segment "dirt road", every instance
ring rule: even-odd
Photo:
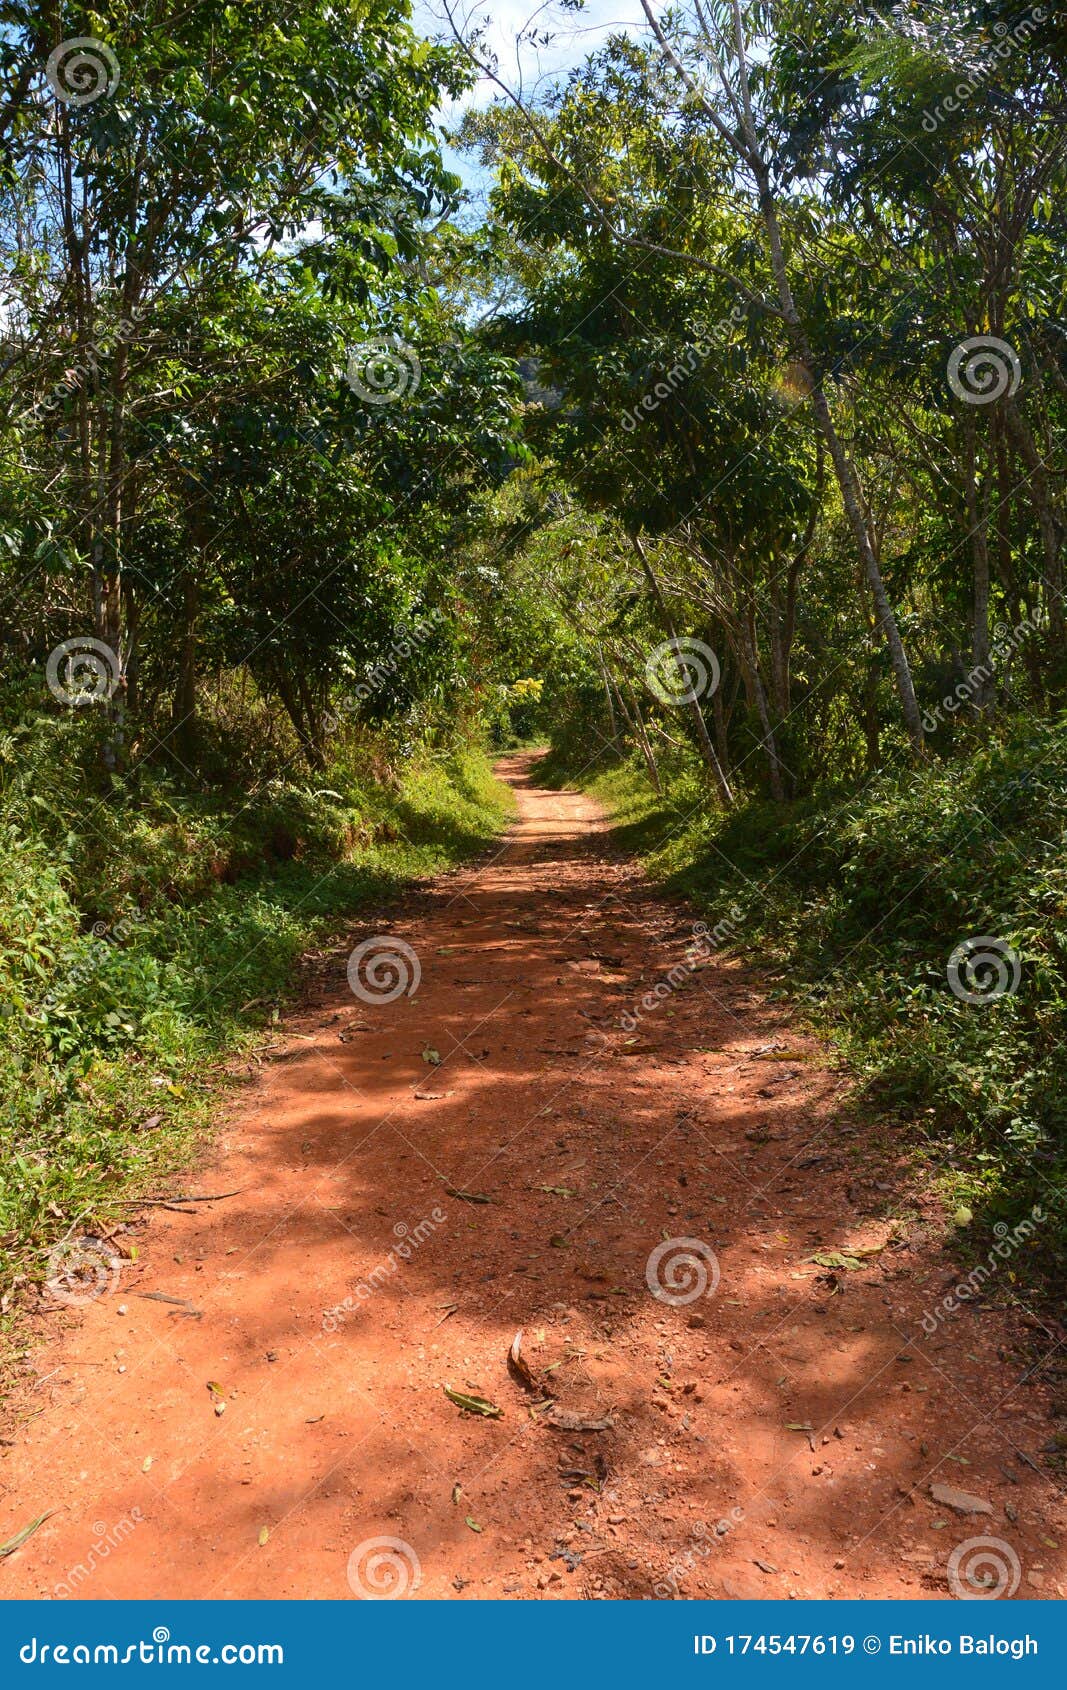
[[[973,1298],[948,1313],[941,1304],[961,1276],[944,1247],[947,1221],[892,1148],[842,1110],[845,1082],[762,996],[758,979],[694,939],[692,914],[657,895],[615,850],[590,799],[536,788],[536,759],[514,756],[502,768],[519,792],[518,821],[490,861],[443,877],[312,966],[305,1008],[282,1027],[183,1193],[238,1193],[219,1202],[147,1210],[133,1231],[139,1257],[114,1267],[112,1288],[82,1309],[39,1317],[33,1380],[11,1403],[0,1467],[0,1542],[50,1508],[58,1511],[0,1568],[0,1596],[342,1597],[379,1592],[435,1597],[882,1596],[976,1594],[1063,1595],[1067,1521],[1042,1449],[1052,1433],[1046,1392],[1006,1320]],[[350,949],[386,934],[417,990],[384,1000],[399,981],[366,950],[345,978]],[[443,1386],[502,1409],[500,1418],[462,1411]],[[931,1496],[941,1484],[969,1495],[985,1512]],[[506,1361],[521,1328],[519,1368]]]

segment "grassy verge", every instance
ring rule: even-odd
[[[1038,1206],[1044,1218],[1027,1250],[1035,1267],[1067,1258],[1067,1227],[1062,1197],[1067,1145],[1067,752],[1063,730],[1025,731],[966,762],[877,780],[859,794],[826,792],[790,806],[748,801],[726,816],[708,804],[694,768],[675,769],[667,798],[657,801],[640,770],[623,764],[595,777],[589,787],[612,811],[622,842],[644,858],[652,875],[692,900],[726,945],[768,969],[781,992],[841,1048],[880,1113],[936,1164],[950,1194],[986,1225],[1017,1224]],[[975,938],[991,963],[958,980],[979,1001],[963,1001],[950,985],[950,960],[960,943]]]
[[[219,1064],[279,1013],[301,953],[361,909],[477,852],[498,832],[511,801],[480,752],[414,753],[397,777],[379,760],[338,766],[316,787],[273,784],[246,802],[184,793],[162,780],[142,781],[136,796],[111,791],[105,801],[72,798],[78,782],[57,779],[43,808],[26,792],[42,790],[40,779],[9,778],[0,815],[0,1279],[4,1288],[43,1277],[52,1243],[115,1215],[117,1201],[188,1157],[191,1140],[208,1119]]]

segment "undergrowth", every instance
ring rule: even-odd
[[[326,774],[313,780],[269,778],[242,794],[198,787],[181,772],[146,763],[125,779],[102,771],[98,724],[70,717],[15,724],[0,741],[0,1267],[6,1299],[20,1278],[41,1279],[52,1243],[117,1213],[116,1204],[182,1161],[208,1116],[221,1063],[279,1013],[302,952],[361,909],[394,896],[404,885],[474,854],[497,833],[510,800],[479,750],[418,747],[399,759],[391,746],[349,743]]]
[[[947,1184],[987,1224],[1019,1221],[1037,1206],[1047,1218],[1034,1253],[1062,1263],[1067,1254],[1067,1222],[1061,1196],[1067,1148],[1067,739],[1062,727],[1018,730],[963,762],[873,779],[859,794],[828,790],[789,806],[748,799],[726,815],[710,803],[699,771],[690,763],[675,765],[665,798],[656,799],[641,769],[616,764],[587,783],[613,813],[622,843],[643,855],[653,876],[693,900],[712,929],[726,920],[729,947],[770,971],[779,990],[840,1045],[873,1103],[935,1161]],[[994,966],[978,972],[979,1002],[962,1001],[949,986],[949,963],[956,946],[973,938],[993,939]],[[997,983],[1010,986],[1000,995],[984,996]]]

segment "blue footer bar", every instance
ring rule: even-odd
[[[1067,1619],[1063,1602],[953,1602],[416,1602],[11,1602],[0,1604],[0,1684],[54,1680],[196,1677],[226,1683],[228,1673],[276,1684],[309,1682],[310,1675],[352,1682],[435,1682],[447,1686],[557,1687],[576,1683],[617,1686],[811,1685],[818,1690],[867,1690],[876,1685],[1003,1683],[1030,1686],[1064,1682]]]

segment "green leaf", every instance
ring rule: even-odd
[[[57,1510],[49,1510],[36,1518],[24,1527],[5,1543],[0,1546],[0,1558],[8,1557],[21,1547]]]
[[[504,1410],[482,1396],[455,1391],[448,1386],[441,1387],[449,1399],[465,1412],[489,1418],[502,1418]]]

